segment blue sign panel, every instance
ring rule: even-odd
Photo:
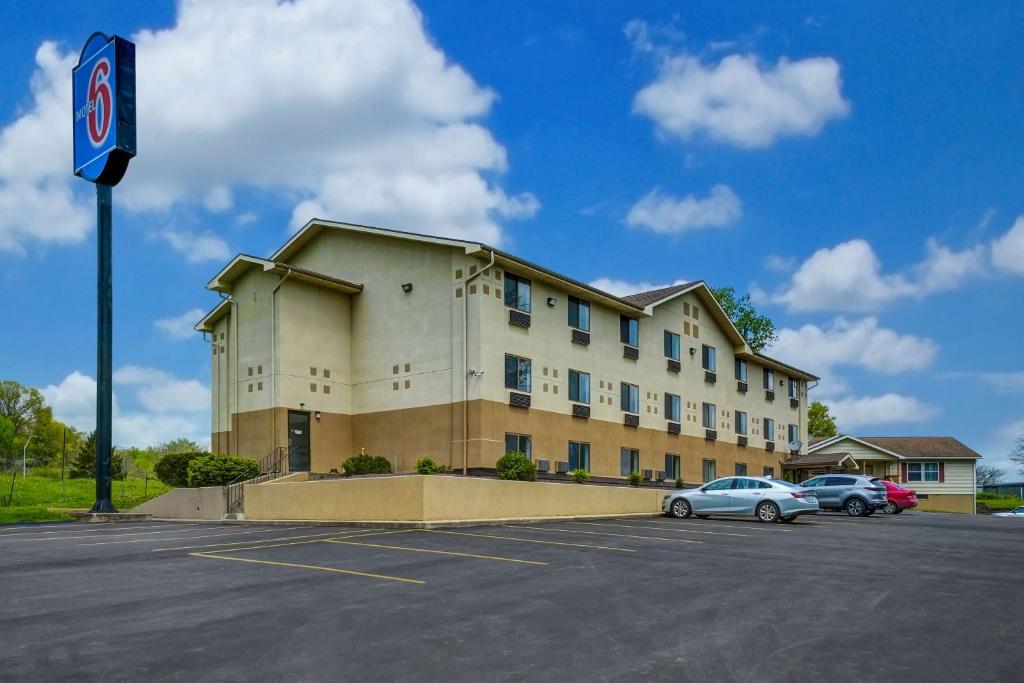
[[[83,48],[78,65],[73,70],[73,103],[74,173],[92,182],[115,186],[124,175],[129,161],[136,153],[135,104],[135,44],[116,36],[110,38],[101,33],[94,33]]]

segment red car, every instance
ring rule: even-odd
[[[916,491],[886,480],[877,480],[886,487],[887,503],[883,511],[894,514],[900,514],[904,509],[916,507],[918,503]]]

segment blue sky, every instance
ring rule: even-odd
[[[208,437],[208,361],[202,341],[187,332],[196,315],[217,301],[202,285],[237,251],[266,256],[311,215],[497,242],[526,258],[617,291],[696,278],[750,292],[783,331],[773,354],[824,376],[816,395],[835,407],[843,430],[864,435],[949,433],[997,461],[1024,426],[1024,357],[1016,340],[1024,331],[1018,310],[1024,287],[1023,75],[1024,49],[1014,30],[1024,19],[1019,3],[956,6],[952,3],[785,3],[785,7],[716,2],[576,3],[314,2],[265,2],[8,3],[0,11],[6,32],[0,95],[0,284],[10,315],[0,343],[0,374],[45,389],[60,416],[84,427],[90,425],[94,343],[95,234],[91,186],[70,176],[70,65],[85,38],[96,28],[133,38],[139,45],[139,155],[115,193],[115,361],[119,443],[143,443],[177,436]]]

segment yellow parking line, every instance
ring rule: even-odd
[[[219,554],[231,552],[236,552],[298,545],[318,543],[324,542],[329,539],[320,538],[311,540],[287,542],[288,543],[269,543],[261,545],[253,545],[241,548],[229,548],[222,550],[207,552],[215,552]],[[328,534],[340,539],[354,538],[401,533],[406,533],[414,529],[399,529],[401,530],[379,531],[346,535]]]
[[[460,557],[537,565],[548,565],[547,562],[520,559],[497,556],[483,555],[470,553],[411,547],[405,547],[401,546],[358,542],[354,541],[331,539],[327,539],[326,542],[330,543],[396,550],[429,553]]]
[[[199,528],[180,528],[168,529],[157,531],[149,531],[129,533],[94,533],[74,536],[66,535],[43,538],[31,538],[26,540],[30,542],[56,541],[59,540],[78,540],[91,537],[112,538],[143,536],[150,536],[159,534],[174,533],[181,533],[189,531],[201,531],[207,528],[215,528],[220,525],[194,525]],[[11,538],[15,536],[8,536]]]
[[[111,533],[127,529],[137,530],[141,529],[168,528],[169,524],[140,525],[130,524],[113,525],[108,528],[103,528],[99,525],[92,525],[92,528],[82,528],[71,523],[60,523],[63,528],[43,531],[29,527],[20,527],[16,529],[0,529],[0,538],[10,538],[26,536],[58,534],[62,535],[81,534],[95,534],[100,531]],[[181,527],[200,526],[196,523],[191,524],[179,524],[175,526]]]
[[[589,544],[549,541],[527,538],[485,534],[466,532],[460,532],[436,529],[419,529],[419,531],[431,533],[437,533],[511,541],[584,548],[623,552],[631,553],[636,551],[630,549]]]
[[[589,526],[610,527],[644,529],[669,530],[684,533],[690,533],[716,535],[721,535],[737,537],[749,537],[749,534],[743,534],[731,532],[722,532],[687,529],[665,529],[656,526],[634,525],[605,523],[589,522],[573,521],[564,523],[588,525]]]
[[[281,530],[294,530],[302,527],[290,527],[283,529],[264,529],[249,531],[234,531],[223,533],[173,537],[167,538],[147,538],[126,540],[80,543],[79,546],[90,546],[114,544],[126,544],[148,542],[165,542],[171,540],[186,540],[217,537],[268,533]]]
[[[503,525],[509,528],[542,531],[560,533],[574,533],[596,535],[619,537],[641,540],[645,540],[664,541],[678,543],[701,544],[704,542],[687,539],[669,538],[642,536],[609,532],[599,532],[570,529],[524,526],[514,525]]]
[[[321,539],[326,536],[337,537],[341,534],[349,535],[363,532],[363,530],[345,532],[334,531],[326,533],[297,535],[280,537],[261,541],[249,539],[243,541],[214,543],[200,545],[186,546],[152,549],[151,552],[161,552],[187,550],[215,547],[219,547],[260,543],[266,543],[308,538],[315,539]],[[160,539],[163,540],[172,540],[170,539]]]
[[[416,579],[378,574],[334,567],[274,561],[237,557],[224,557],[217,554],[197,552],[199,553],[189,553],[190,556],[211,559],[242,562],[282,567],[306,569],[373,578],[381,580],[393,581],[424,585],[426,581]]]
[[[716,528],[733,528],[749,530],[776,532],[791,532],[791,529],[774,525],[765,524],[752,519],[749,523],[743,524],[728,524],[720,523],[717,519],[701,521],[678,519],[667,520],[659,519],[649,519],[645,521],[659,524],[676,526],[680,525],[703,526],[712,526]]]

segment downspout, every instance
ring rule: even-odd
[[[271,304],[271,398],[272,405],[271,407],[272,415],[272,452],[276,451],[277,447],[276,416],[277,392],[276,374],[277,364],[276,339],[277,335],[276,314],[276,296],[278,291],[292,273],[289,269],[280,279],[272,291]]]
[[[491,250],[489,263],[483,268],[462,280],[464,305],[463,310],[463,361],[462,365],[463,377],[462,425],[463,435],[462,444],[463,458],[462,473],[464,477],[468,475],[468,438],[469,434],[468,423],[468,402],[469,380],[468,355],[468,309],[469,293],[468,284],[480,276],[495,264],[495,253]]]
[[[228,345],[229,350],[233,342],[234,347],[231,351],[234,369],[231,385],[234,398],[233,402],[229,402],[229,424],[230,428],[229,447],[231,454],[236,456],[240,455],[237,448],[238,437],[235,427],[233,417],[239,410],[238,401],[238,367],[240,346],[238,336],[238,314],[237,301],[230,295],[218,292],[222,300],[232,304],[232,320],[234,331]],[[233,439],[234,445],[230,444]]]
[[[211,333],[204,331],[201,332],[204,341],[209,342],[212,348],[216,349],[216,342],[215,333]],[[217,433],[217,428],[219,425],[219,407],[215,407],[212,412],[213,422],[212,428],[214,433]],[[218,357],[217,364],[217,371],[218,381],[220,378],[219,366],[220,361]],[[206,334],[210,334],[212,338],[208,339]],[[211,450],[213,446],[211,438]],[[216,396],[212,398],[216,400]]]

